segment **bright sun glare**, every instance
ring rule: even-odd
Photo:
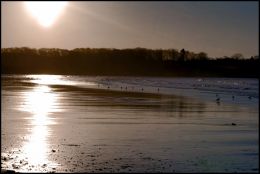
[[[52,1],[33,1],[31,2],[25,2],[25,6],[27,10],[37,21],[41,26],[46,27],[50,27],[57,19],[61,14],[65,8],[67,6],[68,2],[60,1],[56,1],[50,2]]]
[[[55,111],[55,107],[57,104],[57,95],[52,92],[51,88],[45,85],[38,85],[28,92],[24,93],[25,101],[24,101],[21,109],[24,111],[31,112],[31,117],[29,113],[31,120],[30,122],[32,126],[31,133],[28,137],[28,141],[25,141],[23,148],[24,157],[22,158],[27,158],[28,162],[36,167],[37,170],[37,164],[41,166],[50,162],[48,159],[48,152],[50,152],[48,141],[48,136],[50,133],[49,124],[56,124],[51,119],[50,114]],[[49,76],[44,76],[45,80]],[[52,165],[55,165],[55,163],[51,162]]]

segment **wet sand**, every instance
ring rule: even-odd
[[[2,169],[14,170],[18,172],[255,172],[259,172],[258,125],[258,107],[222,104],[180,96],[119,91],[118,92],[106,89],[89,89],[63,85],[42,85],[22,82],[18,79],[4,79],[2,83],[2,103],[1,157]]]

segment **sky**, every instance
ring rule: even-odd
[[[12,1],[1,1],[1,42],[2,48],[13,47],[52,48],[72,49],[77,48],[119,48],[117,49],[142,47],[152,49],[185,49],[197,53],[202,51],[207,53],[211,57],[231,56],[236,53],[241,53],[246,57],[254,56],[259,54],[259,5],[257,1],[210,1],[193,2],[191,1],[161,1],[139,2],[129,1],[125,2],[119,1],[99,2],[69,1],[68,4],[54,23],[48,28],[41,26],[26,9],[24,2]]]

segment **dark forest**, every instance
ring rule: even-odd
[[[59,74],[82,75],[102,75],[125,76],[170,76],[191,77],[195,76],[212,77],[258,77],[259,57],[257,56],[253,56],[249,58],[244,58],[242,54],[235,54],[230,57],[209,58],[205,52],[196,53],[183,49],[179,51],[175,49],[157,49],[155,50],[142,48],[126,49],[89,48],[78,48],[71,50],[52,48],[33,49],[33,48],[22,47],[20,48],[1,48],[1,64],[2,74]]]

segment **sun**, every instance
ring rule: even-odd
[[[68,2],[62,1],[33,1],[29,2],[29,1],[24,3],[27,10],[33,18],[35,18],[40,25],[47,28],[48,27],[52,26],[54,23],[62,13],[66,6],[67,6]]]

